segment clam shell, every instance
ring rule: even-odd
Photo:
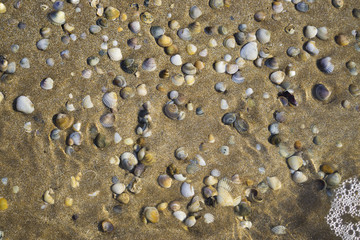
[[[164,35],[165,31],[165,29],[159,26],[153,26],[150,28],[150,32],[152,36],[156,39],[157,39],[162,36]]]
[[[270,40],[271,35],[270,31],[269,31],[265,29],[258,29],[256,32],[256,37],[258,41],[262,44],[265,44],[271,41]]]
[[[341,180],[341,176],[338,172],[334,172],[336,173],[333,173],[327,176],[326,181],[326,182],[330,187],[334,187],[340,184]]]
[[[100,117],[100,122],[104,127],[109,128],[114,126],[115,119],[115,115],[112,113],[108,113],[103,115]]]
[[[204,222],[208,224],[210,224],[210,223],[214,222],[215,218],[214,215],[210,214],[212,213],[207,213],[205,214],[204,215]]]
[[[285,227],[281,225],[277,226],[276,226],[271,229],[272,232],[277,235],[282,235],[286,234],[286,227]]]
[[[279,190],[281,188],[281,184],[280,180],[276,177],[275,176],[273,177],[267,177],[267,182],[270,188],[274,190]]]
[[[161,187],[166,188],[170,188],[172,184],[172,179],[167,175],[160,175],[158,178],[158,183]]]
[[[233,124],[234,128],[238,131],[237,132],[241,134],[247,132],[249,129],[249,124],[243,119],[238,117]]]
[[[196,221],[195,216],[192,216],[188,217],[185,221],[185,225],[189,227],[193,227],[196,223]]]
[[[139,33],[141,29],[140,22],[138,21],[134,21],[130,23],[129,22],[128,28],[129,26],[130,31],[134,33],[135,34]]]
[[[226,69],[226,62],[224,61],[217,61],[216,63],[215,61],[214,68],[217,73],[225,73]]]
[[[62,11],[54,11],[52,12],[48,15],[48,16],[51,22],[55,25],[62,25],[64,24],[66,20],[65,17],[65,13]]]
[[[164,108],[163,112],[164,110],[165,115],[169,118],[173,120],[175,120],[179,118],[179,112],[178,108],[176,104],[173,104],[175,103],[171,101],[166,104],[165,104]]]
[[[128,59],[123,60],[120,65],[123,71],[130,74],[134,74],[137,70],[138,69],[138,65],[135,61],[135,60],[131,58],[126,58]]]
[[[313,90],[313,94],[316,99],[321,101],[325,101],[330,97],[331,93],[323,84],[318,84],[314,86]]]
[[[178,66],[182,65],[182,60],[180,55],[178,54],[173,55],[170,59],[170,62],[176,66]]]
[[[156,62],[154,58],[148,58],[143,62],[142,67],[143,69],[147,71],[153,71],[155,70],[157,66],[156,67]]]
[[[226,37],[223,43],[223,45],[227,48],[231,48],[229,49],[235,48],[236,44],[236,41],[234,36],[229,36],[227,37]]]
[[[37,42],[36,45],[38,49],[43,51],[47,49],[49,45],[50,42],[49,39],[45,39],[47,38],[43,39],[42,39]]]
[[[238,32],[234,34],[234,36],[235,40],[238,45],[243,45],[246,41],[246,34],[243,32]]]
[[[238,84],[243,83],[245,79],[241,74],[241,73],[242,72],[238,71],[232,75],[232,81]]]
[[[135,96],[135,92],[133,88],[127,86],[127,87],[122,88],[120,92],[120,96],[124,99],[128,99],[133,97]]]
[[[173,176],[175,180],[180,181],[182,182],[186,180],[188,178],[185,177],[181,174],[174,174]]]
[[[181,186],[181,190],[180,190],[182,195],[187,198],[194,196],[195,192],[194,194],[194,190],[193,185],[192,187],[189,183],[183,182]]]
[[[318,29],[316,27],[312,26],[306,26],[304,29],[304,36],[309,39],[310,39],[314,38],[317,34],[318,33]]]
[[[318,27],[317,36],[316,34],[317,38],[319,38],[321,40],[328,40],[329,36],[328,38],[328,31],[326,27],[320,27],[319,29]]]
[[[71,127],[74,121],[74,118],[72,116],[65,114],[60,113],[56,115],[55,120],[55,124],[58,128],[62,130],[67,129]]]
[[[56,140],[60,139],[60,132],[62,132],[58,129],[55,129],[51,131],[50,136],[52,140]]]
[[[170,29],[174,30],[178,30],[180,27],[180,26],[179,22],[175,20],[173,20],[169,21],[169,25],[168,23]]]
[[[179,37],[181,39],[186,41],[190,41],[192,38],[190,30],[187,28],[182,28],[184,29],[179,29],[177,33],[177,34]]]
[[[127,85],[126,81],[124,77],[120,75],[118,75],[118,77],[117,75],[113,81],[113,84],[119,87],[126,87]]]
[[[136,38],[132,38],[127,41],[128,46],[135,50],[136,50],[140,49],[142,45],[138,44],[138,39]]]
[[[53,87],[53,82],[54,82],[51,78],[47,78],[43,80],[42,80],[40,84],[41,88],[45,90],[51,90]]]
[[[87,108],[92,108],[93,106],[93,102],[92,104],[91,97],[88,95],[84,97],[82,101],[82,104],[84,108],[89,109]]]
[[[209,3],[210,7],[214,9],[218,9],[224,6],[224,0],[210,0]]]
[[[175,150],[175,157],[179,160],[183,160],[187,159],[188,155],[188,153],[186,152],[184,147],[181,147]]]
[[[68,145],[75,145],[79,146],[80,145],[82,140],[81,138],[81,134],[78,132],[74,132],[70,134],[67,143],[68,141]]]
[[[306,42],[304,45],[304,50],[306,50],[309,54],[315,56],[313,55],[317,55],[319,54],[319,50],[318,49],[315,45],[315,41],[309,40],[311,41]]]
[[[279,68],[279,64],[277,60],[277,58],[273,57],[274,58],[270,58],[265,61],[265,65],[271,69],[275,70]]]
[[[144,12],[140,14],[140,18],[143,23],[150,24],[154,21],[154,18],[151,13],[147,12]]]
[[[209,176],[205,178],[204,181],[205,185],[210,186],[216,185],[218,183],[218,179],[212,176]]]
[[[256,59],[258,55],[257,43],[255,42],[249,42],[242,47],[240,51],[240,55],[243,59],[252,61]]]
[[[239,69],[238,65],[236,64],[227,64],[226,67],[226,72],[227,74],[231,74],[231,75],[236,73]]]
[[[201,32],[202,30],[201,24],[198,22],[194,22],[190,24],[189,25],[188,27],[192,34],[197,34]]]
[[[16,110],[20,112],[22,112],[26,114],[31,114],[34,110],[34,105],[28,97],[24,96],[19,96],[16,100]]]
[[[191,75],[195,75],[197,71],[196,67],[191,63],[185,63],[182,67],[182,71],[184,74]]]
[[[202,14],[202,12],[199,7],[195,6],[192,6],[189,11],[189,16],[193,19],[195,19],[201,16]]]
[[[120,61],[122,58],[122,54],[120,48],[110,48],[107,53],[109,57],[112,61]]]
[[[221,206],[235,206],[239,204],[241,200],[241,196],[239,196],[234,199],[231,194],[232,193],[232,189],[230,180],[224,178],[220,180],[217,186],[217,193],[218,191],[217,199],[217,203]]]
[[[304,173],[300,171],[297,171],[293,173],[292,178],[294,182],[299,183],[303,183],[307,181],[308,179],[308,178]]]
[[[173,40],[169,37],[165,35],[162,35],[157,41],[158,45],[161,47],[168,47],[172,45],[173,44]]]
[[[156,223],[159,222],[160,218],[160,215],[158,211],[155,207],[146,207],[144,210],[144,214],[147,220],[152,223]]]
[[[283,11],[283,7],[282,2],[278,2],[274,1],[272,4],[272,9],[273,9],[275,13],[281,13]]]
[[[197,154],[196,154],[194,158],[196,161],[198,165],[202,166],[206,166],[206,163],[204,159],[201,155]]]
[[[104,94],[102,100],[105,106],[111,109],[116,108],[118,99],[117,94],[114,92],[108,92]]]
[[[182,211],[175,211],[173,214],[173,216],[177,219],[182,222],[183,221],[184,221],[186,217],[186,213]]]
[[[307,12],[309,9],[309,5],[307,3],[303,2],[300,2],[295,5],[295,9],[300,12]]]
[[[317,61],[318,69],[319,67],[320,71],[324,72],[324,73],[328,74],[332,73],[334,69],[334,65],[329,61],[331,61],[331,57],[326,57],[324,58],[323,58]]]
[[[287,162],[290,168],[296,171],[297,170],[303,165],[303,159],[299,156],[298,156],[294,155],[296,156],[291,156],[291,157],[287,159]]]
[[[234,113],[226,113],[222,118],[222,122],[226,125],[230,125],[234,123],[236,119],[236,114]]]
[[[185,81],[185,79],[183,75],[181,74],[176,74],[172,76],[171,79],[173,84],[177,86],[181,86]]]
[[[275,85],[276,84],[280,85],[283,81],[285,77],[285,73],[282,71],[277,71],[272,73],[271,72],[269,79],[270,77],[271,83],[272,81]]]
[[[120,11],[117,9],[113,7],[110,6],[106,8],[104,12],[104,16],[109,20],[114,20],[120,16]]]
[[[178,47],[176,45],[172,45],[170,46],[165,48],[165,52],[166,54],[171,56],[177,54],[179,51]]]
[[[133,153],[129,152],[124,152],[120,157],[122,167],[127,170],[131,171],[138,163],[138,161],[136,157]]]
[[[120,194],[124,192],[126,188],[126,186],[122,183],[116,183],[112,185],[111,188],[112,192],[116,194]]]
[[[186,46],[186,50],[189,55],[194,55],[196,53],[197,49],[197,47],[193,44],[189,44]]]

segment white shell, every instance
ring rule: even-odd
[[[242,76],[240,71],[238,71],[232,75],[232,81],[235,83],[239,84],[244,82],[245,80],[246,79]]]
[[[75,131],[79,132],[81,128],[81,123],[79,122],[77,122],[73,124],[72,129]]]
[[[304,48],[309,54],[313,55],[317,55],[319,54],[319,50],[315,45],[315,41],[311,41],[313,40],[306,42]]]
[[[179,220],[180,221],[184,221],[186,217],[186,213],[182,211],[175,211],[173,214],[173,216]]]
[[[171,56],[170,61],[171,63],[177,66],[183,65],[182,64],[182,60],[180,55],[178,54]]]
[[[177,33],[177,35],[178,35],[180,39],[187,41],[191,40],[192,38],[190,30],[187,28],[182,28],[184,29],[179,29]]]
[[[334,65],[329,61],[331,61],[331,57],[326,57],[321,59],[320,59],[318,63],[318,66],[321,71],[328,74],[332,72],[333,72],[334,68]]]
[[[231,75],[236,73],[239,69],[239,68],[237,64],[227,64],[226,67],[226,73],[231,74]]]
[[[303,165],[303,159],[299,156],[290,156],[292,157],[288,158],[287,162],[290,168],[296,171],[297,170]]]
[[[226,100],[225,99],[221,99],[220,104],[220,108],[223,110],[225,110],[229,108],[229,106]]]
[[[199,52],[199,56],[204,57],[206,57],[208,53],[208,51],[209,50],[205,49]]]
[[[225,73],[226,69],[226,62],[224,61],[218,61],[214,64],[214,68],[217,73]]]
[[[286,234],[286,228],[284,226],[280,225],[278,226],[276,226],[271,229],[272,232],[278,235],[281,235]]]
[[[205,185],[210,186],[212,186],[218,183],[218,179],[213,176],[209,176],[205,178],[204,181]]]
[[[108,92],[106,93],[105,93],[102,100],[105,106],[111,109],[115,108],[117,105],[117,99],[118,101],[117,94],[114,92]]]
[[[43,50],[43,51],[47,49],[49,45],[49,39],[43,39],[39,40],[36,44],[36,45],[39,50]]]
[[[316,27],[312,26],[306,26],[304,30],[304,36],[309,39],[313,38],[317,35],[318,31],[318,29]]]
[[[122,53],[120,48],[110,48],[107,53],[109,57],[112,61],[120,61],[122,58]]]
[[[210,174],[212,175],[210,176],[218,177],[222,174],[221,173],[218,169],[213,169]]]
[[[181,193],[183,196],[188,198],[194,196],[194,190],[193,186],[192,186],[188,183],[184,182],[183,184],[182,182],[181,189]]]
[[[193,227],[196,223],[196,221],[195,216],[192,216],[188,217],[185,221],[185,225],[189,227]]]
[[[200,166],[206,166],[206,163],[204,159],[201,155],[197,154],[196,156],[195,154],[195,159]]]
[[[65,13],[62,11],[54,11],[49,14],[49,18],[53,24],[58,25],[62,25],[64,24],[66,20],[65,19]]]
[[[322,27],[318,28],[318,29],[316,37],[320,39],[320,40],[324,40],[324,41],[328,39],[329,38],[328,35],[328,31],[326,27]]]
[[[214,215],[211,214],[211,213],[208,213],[204,214],[204,222],[208,224],[212,223],[213,221],[214,223]]]
[[[42,80],[40,84],[41,88],[45,90],[51,90],[53,87],[53,82],[54,82],[51,78],[47,78],[43,80]]]
[[[250,221],[241,221],[240,224],[241,227],[244,228],[250,229],[252,226],[252,222]]]
[[[147,71],[154,71],[156,68],[157,67],[156,64],[155,58],[148,58],[143,62],[142,67],[143,69]]]
[[[78,132],[74,132],[70,134],[69,137],[72,141],[72,145],[77,145],[78,147],[81,143],[81,134]]]
[[[275,176],[273,177],[267,177],[267,182],[270,188],[274,190],[277,190],[281,188],[281,184],[280,180],[276,177]]]
[[[278,71],[274,72],[270,74],[270,78],[271,82],[272,82],[279,85],[280,84],[282,83],[285,77],[285,73],[282,71]]]
[[[139,96],[145,96],[147,95],[147,91],[146,86],[145,84],[140,84],[136,89]]]
[[[195,6],[192,6],[189,11],[189,14],[192,19],[195,19],[201,16],[202,14],[202,12],[199,7]]]
[[[138,165],[138,161],[136,157],[133,153],[129,152],[125,152],[120,156],[121,162],[122,167],[130,171],[134,168],[137,163]]]
[[[230,180],[224,178],[220,180],[217,186],[218,195],[217,196],[217,201],[220,206],[235,206],[239,204],[241,200],[241,196],[239,196],[234,199],[231,194],[232,190],[232,188],[230,185]]]
[[[88,95],[84,97],[82,101],[82,104],[84,108],[88,109],[93,107],[93,102],[92,104],[91,97]]]
[[[122,183],[115,183],[117,184],[113,184],[111,188],[112,191],[116,194],[120,194],[124,192],[126,188],[126,186]]]
[[[132,32],[136,34],[139,33],[141,28],[140,23],[139,21],[133,21],[135,22],[131,22],[129,25],[129,28]]]
[[[188,178],[185,177],[181,174],[174,174],[173,176],[175,180],[180,181],[182,182],[186,180]]]
[[[26,114],[31,114],[34,110],[34,105],[28,97],[24,96],[19,96],[16,101],[16,110],[22,112]]]
[[[308,179],[308,178],[304,173],[300,171],[295,171],[297,172],[293,173],[292,178],[294,182],[299,183],[303,183],[307,181]]]
[[[243,59],[252,61],[256,59],[258,55],[257,43],[255,42],[249,42],[242,47],[240,51],[240,55]]]
[[[260,43],[265,44],[271,41],[270,40],[271,35],[270,31],[269,31],[265,29],[260,29],[256,31],[256,35],[257,39]]]

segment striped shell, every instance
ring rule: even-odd
[[[117,99],[118,101],[117,94],[114,92],[107,92],[109,93],[105,93],[102,100],[105,106],[111,109],[115,108],[117,105]]]

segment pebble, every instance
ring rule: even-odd
[[[229,108],[229,106],[226,100],[225,99],[221,99],[220,104],[220,108],[223,110],[225,110]]]
[[[221,146],[219,150],[220,150],[220,152],[224,155],[229,155],[230,154],[230,150],[228,146]]]

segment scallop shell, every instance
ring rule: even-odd
[[[317,64],[319,69],[323,72],[327,74],[328,74],[332,73],[334,69],[334,65],[329,61],[331,61],[331,57],[324,57],[326,58],[321,58],[323,59],[318,60]]]
[[[177,105],[172,101],[171,101],[166,104],[165,104],[164,108],[164,112],[167,117],[173,120],[175,120],[179,118],[179,111]]]
[[[26,114],[31,114],[34,110],[34,105],[28,97],[24,96],[19,96],[16,100],[16,110],[20,112],[22,112]]]
[[[182,28],[184,29],[179,29],[177,33],[177,34],[179,37],[181,39],[186,41],[190,41],[192,38],[190,30],[187,28]]]
[[[186,217],[186,213],[182,211],[175,211],[173,214],[174,217],[178,219],[178,220],[182,222],[183,221],[184,221]]]
[[[293,173],[292,178],[294,182],[299,183],[303,183],[307,181],[308,179],[308,178],[304,173],[300,171],[297,171]]]
[[[159,222],[160,218],[160,216],[158,210],[154,207],[146,207],[144,210],[144,214],[147,220],[152,223],[156,223]]]
[[[204,215],[204,222],[208,224],[210,224],[210,223],[214,222],[215,218],[214,215],[210,214],[212,213],[207,213],[205,214]]]
[[[220,180],[217,186],[217,193],[218,191],[217,199],[217,203],[221,206],[235,206],[239,204],[241,200],[241,196],[239,196],[234,199],[231,194],[232,190],[232,187],[230,186],[231,182],[226,178],[224,178]]]
[[[109,128],[114,126],[115,119],[115,115],[112,113],[108,113],[103,115],[100,117],[100,122],[104,127]]]
[[[315,45],[315,41],[309,40],[311,41],[309,41],[304,44],[304,48],[309,54],[315,56],[313,55],[317,55],[319,54],[319,50]]]
[[[286,234],[286,227],[285,227],[281,225],[277,226],[276,226],[271,229],[272,232],[277,235],[282,235]]]
[[[183,182],[181,186],[181,193],[183,196],[188,198],[194,196],[195,192],[194,194],[194,187],[189,184],[190,183],[184,182]]]
[[[136,157],[133,153],[129,152],[124,152],[121,156],[120,158],[122,167],[127,170],[132,171],[130,170],[134,169],[135,165],[138,164],[138,161]]]
[[[185,225],[189,227],[193,227],[196,223],[196,219],[195,216],[192,216],[188,217],[185,221]]]
[[[280,180],[276,177],[275,176],[273,177],[267,177],[267,182],[270,188],[274,190],[279,190],[281,188],[281,184]]]
[[[118,98],[116,93],[114,92],[108,92],[103,95],[103,99],[102,100],[105,106],[111,109],[116,108],[117,104],[117,102]]]
[[[154,58],[148,58],[143,62],[142,67],[143,69],[147,71],[153,71],[155,70],[157,66],[156,67],[156,62]]]

